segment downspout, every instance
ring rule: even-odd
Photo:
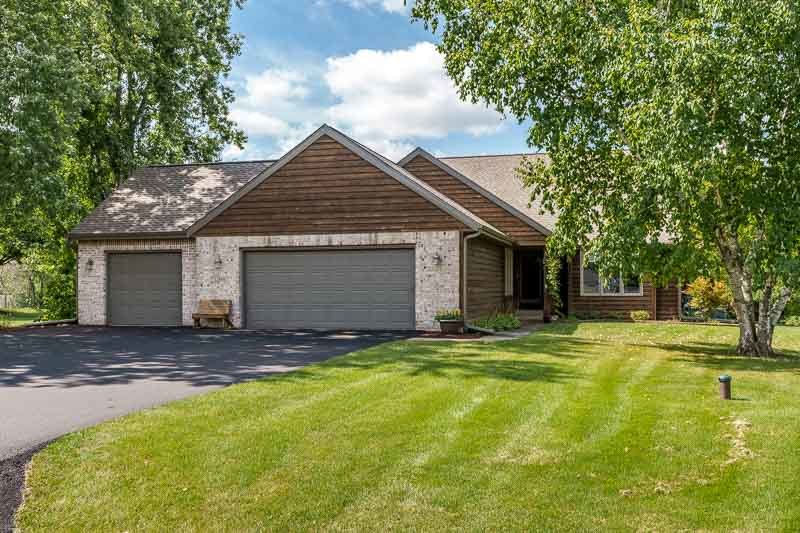
[[[468,241],[481,235],[479,231],[472,234],[465,236],[463,240],[462,253],[463,254],[462,261],[462,277],[463,281],[462,292],[462,305],[465,324],[467,321],[467,313],[468,273]]]
[[[69,245],[73,248],[75,255],[75,270],[73,278],[74,289],[75,307],[75,316],[76,324],[79,316],[79,307],[80,303],[79,296],[79,282],[80,256],[79,251],[80,249],[78,241],[71,241]]]

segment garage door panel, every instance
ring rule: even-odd
[[[245,257],[245,316],[247,327],[256,329],[285,328],[342,329],[414,329],[414,273],[413,250],[364,250],[260,252],[248,252]]]
[[[117,253],[108,255],[108,322],[113,325],[158,325],[171,326],[180,325],[182,321],[182,274],[180,253]]]

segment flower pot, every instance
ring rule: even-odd
[[[464,326],[464,319],[455,319],[453,320],[439,320],[440,329],[443,334],[459,334],[463,332]]]

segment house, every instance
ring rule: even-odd
[[[190,325],[200,299],[231,299],[233,325],[244,328],[397,329],[434,329],[437,309],[461,308],[469,320],[512,307],[539,319],[550,315],[550,303],[545,290],[544,246],[556,220],[528,202],[528,195],[514,172],[523,155],[438,158],[418,148],[396,164],[329,126],[323,126],[278,160],[155,166],[139,169],[69,234],[78,244],[78,322],[87,325]],[[603,286],[594,270],[578,257],[563,262],[560,287],[568,312],[604,314],[644,309],[656,318],[671,318],[678,314],[678,287],[657,288],[637,278]]]

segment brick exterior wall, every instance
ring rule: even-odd
[[[436,329],[434,318],[437,310],[444,308],[458,308],[460,304],[459,278],[460,260],[459,255],[460,235],[458,231],[432,231],[428,232],[400,232],[339,234],[199,237],[196,242],[197,252],[197,297],[201,299],[214,298],[232,300],[232,321],[236,327],[242,327],[241,292],[241,250],[289,247],[385,246],[398,245],[415,245],[415,314],[416,328],[422,330]],[[437,254],[442,258],[441,265],[435,259]]]
[[[191,314],[196,310],[198,298],[230,299],[233,303],[232,320],[236,327],[242,327],[241,304],[241,249],[281,247],[374,246],[413,245],[415,250],[415,306],[416,328],[424,330],[436,329],[437,325],[433,319],[437,310],[444,308],[458,308],[460,304],[459,276],[460,262],[460,235],[458,231],[434,231],[280,236],[201,237],[196,240],[143,240],[83,241],[79,243],[78,270],[78,320],[81,325],[103,325],[107,324],[106,309],[106,253],[117,251],[165,251],[180,250],[182,254],[183,286],[183,325],[192,326]],[[439,265],[435,258],[437,253],[442,260]]]
[[[182,251],[182,321],[184,325],[192,325],[192,314],[196,308],[195,289],[195,265],[196,255],[194,239],[170,239],[154,240],[129,240],[79,241],[78,254],[78,322],[84,325],[107,325],[106,284],[107,280],[106,257],[108,252],[153,251]]]

